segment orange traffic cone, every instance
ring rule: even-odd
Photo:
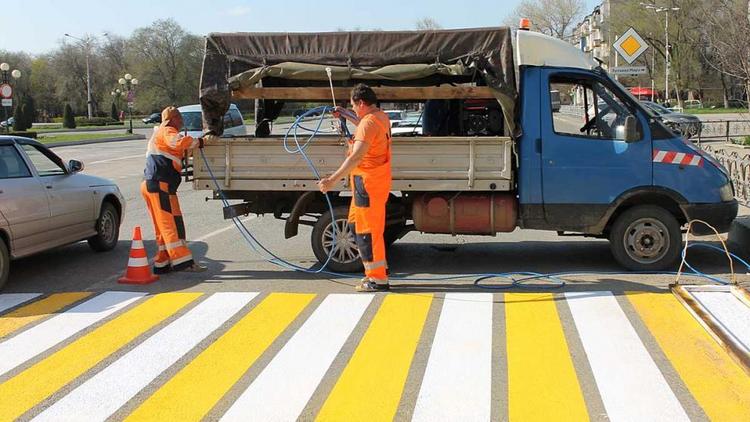
[[[118,283],[127,284],[150,284],[160,278],[152,273],[148,261],[142,238],[140,226],[135,226],[126,274],[118,280]]]

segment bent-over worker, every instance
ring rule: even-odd
[[[391,187],[391,142],[390,121],[387,115],[376,106],[377,100],[375,93],[368,85],[358,84],[352,89],[350,101],[357,118],[349,117],[339,106],[334,114],[336,117],[343,116],[357,125],[355,135],[350,139],[347,157],[336,172],[318,182],[321,192],[325,193],[344,177],[349,177],[353,195],[348,218],[349,224],[355,234],[357,244],[365,270],[365,275],[355,290],[369,292],[389,289],[384,237],[386,206]]]
[[[201,140],[181,134],[179,131],[182,126],[182,118],[178,109],[170,105],[161,112],[162,122],[154,132],[148,143],[147,158],[141,190],[142,195],[147,205],[154,227],[158,251],[154,261],[154,273],[163,274],[172,271],[202,272],[207,268],[195,263],[191,252],[187,246],[185,227],[177,195],[177,190],[181,181],[182,158],[186,150],[198,147]]]

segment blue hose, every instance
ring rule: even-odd
[[[421,278],[393,275],[389,279],[416,281],[450,281],[473,278],[476,288],[495,290],[522,288],[538,290],[559,289],[567,284],[561,277],[579,275],[677,275],[677,272],[565,272],[545,274],[533,272],[512,272],[510,273],[496,273],[464,274],[440,277]],[[283,141],[284,150],[291,154],[300,154],[309,166],[316,179],[321,179],[319,172],[305,152],[318,134],[323,133],[320,129],[325,119],[325,114],[333,111],[333,107],[323,106],[311,109],[299,116],[286,132]],[[322,274],[346,278],[356,278],[349,274],[327,271],[326,268],[332,258],[333,248],[329,251],[327,259],[319,269],[313,270],[296,265],[277,256],[258,241],[239,218],[233,216],[232,221],[250,248],[268,262],[289,270],[310,274]],[[224,206],[230,206],[201,148],[200,154]],[[718,277],[705,274],[697,270],[685,261],[686,266],[692,273],[685,272],[684,275],[703,278],[724,285],[730,283]],[[301,125],[301,120],[313,114],[321,114],[315,129],[310,129]],[[687,247],[703,247],[724,252],[724,249],[708,244],[693,243]],[[744,265],[750,273],[750,264],[730,252],[731,257]],[[329,194],[324,194],[331,216],[335,215]],[[298,130],[311,133],[301,144]],[[483,284],[488,280],[505,280],[506,284]],[[539,280],[548,281],[546,285],[535,284],[531,285],[526,283]],[[350,135],[344,121],[341,129],[348,138]],[[336,237],[336,225],[332,224],[333,236]],[[290,134],[295,146],[290,148]],[[682,258],[686,257],[683,250]]]

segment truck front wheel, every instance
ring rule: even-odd
[[[671,213],[658,206],[637,206],[627,210],[621,214],[613,224],[609,237],[611,250],[618,263],[631,271],[657,271],[670,268],[679,257],[682,244],[682,239],[679,222]]]
[[[333,209],[334,215],[332,216],[330,211],[325,212],[314,225],[311,239],[313,252],[320,263],[324,264],[328,259],[329,254],[332,254],[326,269],[330,271],[348,273],[361,272],[363,268],[353,231],[348,226],[348,206],[338,206]]]

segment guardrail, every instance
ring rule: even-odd
[[[746,150],[740,149],[724,144],[717,144],[705,143],[699,146],[705,151],[709,153],[727,169],[735,191],[735,196],[742,205],[750,208],[750,149]]]
[[[731,143],[736,140],[738,140],[750,135],[750,120],[705,120],[701,122],[703,128],[695,139],[699,144],[703,142],[721,141]]]

